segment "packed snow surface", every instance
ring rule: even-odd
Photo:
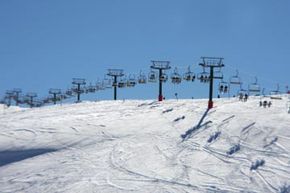
[[[247,102],[242,102],[237,99],[220,99],[215,101],[215,107],[209,111],[206,110],[208,100],[168,100],[163,102],[134,100],[120,101],[102,101],[60,105],[29,109],[12,107],[7,109],[1,106],[0,113],[0,193],[21,192],[33,193],[54,192],[82,193],[99,192],[103,193],[116,192],[136,192],[153,193],[176,192],[281,192],[289,190],[290,174],[290,116],[287,112],[286,104],[288,100],[285,96],[282,100],[272,100],[273,105],[269,108],[259,107],[259,98],[252,98]]]

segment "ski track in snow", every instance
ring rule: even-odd
[[[0,138],[0,154],[7,152],[23,153],[43,148],[43,154],[31,156],[27,155],[22,160],[11,158],[11,162],[0,167],[0,192],[105,192],[257,192],[278,192],[281,187],[290,180],[290,146],[288,142],[290,138],[290,118],[285,109],[285,100],[273,101],[273,108],[265,109],[258,107],[259,98],[244,103],[233,99],[218,99],[215,108],[206,113],[207,100],[169,100],[161,103],[156,101],[105,101],[51,106],[35,109],[23,109],[19,108],[5,109],[0,116],[1,123]],[[265,160],[265,164],[254,171],[250,170],[251,164],[259,159]],[[241,149],[229,156],[227,153],[230,148],[239,143]],[[184,141],[179,137],[192,127],[196,127]],[[220,132],[216,138],[208,144],[208,138],[216,132]],[[48,151],[54,149],[53,153]]]

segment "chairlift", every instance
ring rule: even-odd
[[[221,70],[221,68],[218,68],[220,69],[214,72],[214,77],[212,78],[217,79],[221,79],[222,80],[223,78],[223,74]]]
[[[270,94],[271,95],[277,95],[281,93],[280,91],[280,87],[278,83],[276,89],[276,90],[271,91]]]
[[[100,81],[99,79],[96,83],[96,87],[95,87],[97,92],[97,90],[105,90],[105,86],[106,88],[104,81]]]
[[[189,65],[187,72],[184,74],[183,79],[187,81],[194,81],[195,79],[196,78],[194,73],[192,71],[191,73],[190,67]]]
[[[229,83],[225,82],[222,78],[222,80],[219,84],[219,93],[223,94],[224,93],[228,93],[229,91]]]
[[[121,88],[125,88],[127,86],[127,82],[126,77],[122,78],[118,83],[118,87]]]
[[[92,93],[96,92],[96,87],[94,86],[90,83],[86,88],[86,93]]]
[[[161,76],[159,77],[160,81],[165,82],[168,80],[168,77],[166,73],[162,72]]]
[[[248,88],[249,94],[251,94],[251,93],[256,95],[260,95],[261,89],[259,84],[258,83],[257,77],[255,77],[255,82],[249,85]]]
[[[127,81],[127,87],[134,87],[136,84],[136,80],[134,76],[135,75],[129,75],[129,79]]]
[[[112,79],[107,77],[105,74],[103,82],[106,89],[107,88],[112,88],[113,84],[112,83]]]
[[[152,70],[151,70],[148,75],[148,82],[152,82],[153,83],[157,82],[157,72],[156,72]]]
[[[73,90],[72,89],[68,89],[67,91],[66,89],[65,95],[69,96],[73,96]]]
[[[239,71],[237,69],[236,74],[237,75],[232,76],[230,79],[230,84],[235,85],[241,85],[242,83],[241,79],[239,75]]]
[[[182,78],[180,74],[178,72],[177,68],[175,68],[173,74],[171,75],[171,79],[173,84],[177,84],[181,83]]]
[[[198,74],[197,77],[197,79],[199,79],[201,83],[208,83],[210,79],[210,74],[209,73],[204,70],[206,69],[203,69],[203,72]]]
[[[140,74],[138,78],[138,83],[141,84],[145,84],[147,82],[146,75],[144,73],[140,72]]]

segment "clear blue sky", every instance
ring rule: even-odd
[[[274,89],[278,81],[284,91],[285,85],[289,83],[290,23],[290,0],[184,0],[96,0],[51,0],[47,1],[31,0],[0,0],[0,64],[1,68],[0,85],[1,97],[7,89],[22,88],[24,92],[35,91],[41,96],[46,96],[50,87],[69,89],[72,77],[82,77],[93,83],[99,78],[103,78],[107,68],[123,68],[128,74],[137,73],[142,69],[145,73],[149,72],[150,60],[170,60],[172,67],[179,67],[179,72],[184,72],[187,65],[194,65],[194,72],[202,71],[198,65],[200,56],[220,56],[225,58],[224,62],[226,66],[224,74],[228,77],[234,74],[236,68],[240,70],[245,86],[254,80],[252,76],[257,76],[261,85],[269,90]],[[197,83],[184,83],[178,86],[166,83],[164,90],[166,98],[173,98],[176,91],[181,98],[200,97],[206,97],[208,93],[208,86]],[[157,98],[157,84],[146,85],[120,91],[120,98]],[[95,93],[93,97],[99,99],[112,99],[112,90]]]

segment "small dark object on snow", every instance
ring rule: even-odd
[[[230,150],[226,153],[229,155],[231,155],[240,150],[240,144],[237,144],[235,145],[229,149]]]
[[[258,167],[262,166],[266,163],[265,162],[262,158],[262,160],[256,160],[256,162],[251,165],[250,170],[254,170],[258,169]]]

